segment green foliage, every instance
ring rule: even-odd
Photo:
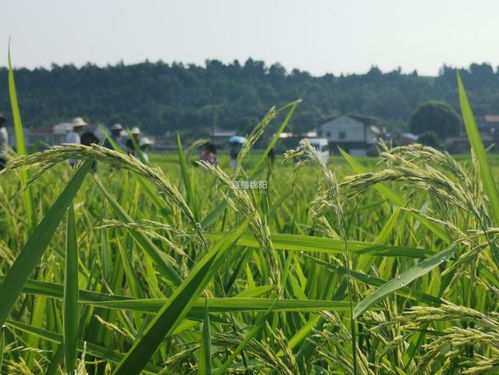
[[[93,122],[109,124],[116,122],[129,126],[139,125],[148,132],[158,134],[181,132],[188,136],[205,137],[213,127],[235,129],[240,133],[248,133],[262,114],[272,105],[282,105],[298,98],[305,99],[289,124],[291,129],[301,132],[314,128],[326,118],[343,113],[359,113],[385,119],[384,124],[397,128],[403,128],[418,105],[430,99],[443,101],[458,109],[457,92],[455,82],[455,68],[444,67],[438,77],[423,77],[413,73],[404,74],[397,70],[384,73],[375,68],[365,74],[335,76],[331,74],[315,77],[298,69],[287,73],[278,63],[267,67],[263,62],[250,59],[243,63],[236,61],[226,64],[216,60],[208,60],[205,66],[143,62],[139,64],[100,67],[90,64],[81,67],[53,65],[50,69],[17,69],[16,78],[24,125],[28,128],[53,125],[80,115]],[[461,74],[474,100],[475,111],[480,115],[499,113],[499,74],[487,65],[472,64],[469,70],[461,70]],[[0,92],[6,92],[7,70],[0,68]],[[8,96],[0,94],[0,108],[4,113],[9,106]]]
[[[438,136],[436,132],[432,131],[426,131],[418,136],[418,143],[420,143],[424,145],[436,148],[438,148],[440,144],[440,141]]]
[[[434,101],[430,101],[420,105],[412,115],[410,119],[410,128],[413,133],[418,134],[429,132],[435,132],[441,139],[458,134],[460,127],[460,120],[455,112],[447,103]]]

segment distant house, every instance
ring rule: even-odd
[[[499,151],[499,115],[484,115],[486,116],[476,118],[476,123],[485,145],[487,147],[494,144],[493,151]]]
[[[495,132],[499,130],[499,115],[486,115],[482,117],[476,117],[477,126],[481,132],[486,132],[490,133],[491,132]]]
[[[23,132],[25,144],[29,147],[37,144],[52,145],[59,143],[65,137],[61,137],[53,133],[53,128],[49,126],[43,126],[45,127],[29,128],[24,128]],[[16,143],[16,138],[15,131],[13,127],[8,127],[7,129],[9,136],[9,143],[11,147],[15,147]]]
[[[217,129],[213,129],[210,135],[211,141],[215,144],[224,145],[222,144],[226,143],[229,138],[236,135],[238,131],[234,130]]]
[[[335,154],[339,154],[338,147],[340,147],[349,153],[354,156],[366,156],[368,152],[374,149],[378,141],[382,137],[382,133],[376,125],[376,120],[370,117],[355,115],[344,115],[329,119],[320,126],[320,136],[328,139],[330,151]]]
[[[492,151],[497,152],[499,151],[499,115],[485,115],[480,117],[476,117],[475,120],[481,137],[485,147]],[[467,136],[463,136],[449,137],[444,141],[443,145],[445,149],[453,153],[460,153],[469,152],[470,146]]]
[[[403,146],[413,144],[417,142],[418,140],[418,135],[411,133],[404,133],[400,134],[399,142],[401,146]]]
[[[53,132],[53,127],[49,126],[45,126],[43,127],[39,127],[26,131],[26,143],[29,145],[33,145],[38,143],[42,143],[47,145],[51,145],[59,143],[60,137]]]

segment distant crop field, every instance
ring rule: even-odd
[[[323,162],[308,143],[286,153],[271,164],[266,155],[272,144],[263,152],[252,152],[252,146],[280,111],[291,115],[297,103],[279,109],[274,109],[257,125],[242,148],[235,169],[229,169],[226,156],[221,156],[219,165],[197,164],[196,148],[179,147],[178,153],[152,153],[148,164],[124,153],[99,146],[64,145],[41,153],[12,155],[0,178],[0,275],[1,372],[6,374],[61,373],[94,374],[437,374],[493,374],[499,366],[498,277],[499,251],[497,245],[499,214],[496,186],[498,157],[488,158],[473,134],[473,124],[466,119],[474,154],[456,158],[420,144],[383,150],[378,158],[355,159],[347,154]],[[69,160],[81,160],[75,169],[69,166]]]

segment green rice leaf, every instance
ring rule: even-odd
[[[271,141],[254,166],[250,171],[249,176],[253,177],[257,174],[259,169],[266,159],[270,151],[275,145],[279,139],[280,134],[282,133],[288,124],[297,106],[302,102],[301,98],[279,109],[279,112],[287,110],[289,108],[288,112]]]
[[[5,343],[5,335],[4,330],[5,332],[5,328],[2,324],[2,326],[0,326],[0,371],[1,373],[3,362],[4,353]]]
[[[91,166],[91,160],[88,160],[80,167],[64,190],[54,203],[38,226],[36,228],[21,252],[8,272],[0,288],[0,294],[2,297],[2,302],[0,305],[0,325],[5,322],[17,299],[21,293],[24,285],[40,260],[65,213],[67,208],[78,191]]]
[[[387,283],[387,280],[375,277],[361,272],[350,270],[344,267],[334,264],[328,263],[322,260],[306,255],[304,256],[309,259],[335,273],[345,276],[349,274],[352,278],[365,284],[380,287]],[[425,303],[429,305],[437,306],[445,302],[441,299],[408,286],[404,286],[396,291],[396,293],[404,297],[421,303]]]
[[[27,294],[40,295],[63,300],[64,292],[64,286],[59,284],[51,283],[35,280],[28,280],[25,284],[22,292]],[[93,305],[94,303],[107,301],[111,302],[131,300],[132,301],[138,301],[131,297],[118,295],[114,295],[91,291],[84,289],[79,289],[79,303],[82,304]],[[152,304],[152,307],[139,307],[134,310],[150,313],[157,312],[167,299],[155,300],[158,301],[157,305]],[[188,319],[203,321],[203,312],[199,309],[194,308],[187,316]],[[226,321],[212,317],[211,320],[222,323]],[[5,280],[5,276],[0,276],[0,285]],[[105,308],[111,308],[113,307],[103,306]]]
[[[187,203],[193,212],[195,218],[197,218],[197,205],[193,204],[194,194],[194,190],[192,185],[191,176],[188,169],[186,158],[184,153],[183,148],[179,134],[177,134],[177,148],[181,174],[185,186],[186,192],[186,199]]]
[[[25,155],[27,154],[21,116],[18,101],[13,69],[11,60],[10,43],[9,39],[8,58],[8,75],[9,93],[11,105],[14,127],[16,138],[16,149],[19,156]],[[20,178],[23,189],[22,193],[26,211],[30,227],[34,226],[36,222],[32,192],[31,187],[26,185],[29,179],[28,170],[22,169],[19,173]]]
[[[384,284],[354,307],[353,317],[356,318],[372,306],[382,299],[429,272],[454,254],[455,250],[454,246],[453,246],[444,250],[427,259],[424,260],[417,265],[410,268],[391,280]]]
[[[73,374],[75,367],[77,355],[78,334],[79,328],[78,293],[78,250],[77,246],[75,216],[73,204],[69,205],[68,215],[66,237],[66,253],[64,281],[64,316],[63,320],[64,338],[64,354],[66,373]]]
[[[457,72],[458,91],[462,117],[470,144],[479,161],[480,172],[485,192],[490,200],[492,208],[492,214],[494,218],[494,223],[499,226],[499,198],[497,190],[487,158],[486,152],[477,126],[474,117],[466,92],[459,74],[459,72]]]
[[[200,356],[199,365],[199,369],[198,373],[201,375],[211,375],[211,346],[210,325],[209,310],[207,300],[205,300],[204,319],[203,318],[202,330]]]
[[[320,252],[334,254],[340,254],[344,253],[345,241],[341,240],[322,237],[318,237],[302,235],[290,234],[272,233],[270,236],[275,249],[280,250],[302,251],[313,252]],[[349,251],[353,254],[364,254],[374,256],[399,256],[415,258],[425,258],[433,253],[427,249],[387,245],[358,241],[347,241]],[[237,245],[250,247],[259,248],[259,244],[252,233],[243,233],[237,242]],[[217,240],[223,237],[223,233],[207,233],[204,235],[208,238]]]
[[[202,314],[206,303],[211,313],[244,312],[265,311],[273,304],[274,300],[269,298],[235,298],[207,298],[198,299],[192,303],[192,308],[191,312],[197,314]],[[292,311],[303,312],[334,311],[350,311],[349,304],[347,301],[312,300],[310,299],[283,299],[276,302],[274,307],[274,311],[284,311],[288,312]],[[87,302],[95,307],[100,307],[138,311],[148,313],[156,313],[170,299],[129,299],[125,300],[94,302]]]

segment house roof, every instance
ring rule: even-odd
[[[211,135],[211,136],[220,137],[228,137],[236,135],[237,131],[235,130],[228,130],[218,129],[214,129],[214,130]]]
[[[477,124],[478,128],[482,131],[489,131],[493,129],[496,130],[499,128],[499,115],[486,115],[482,117],[477,117]]]
[[[50,126],[43,126],[45,127],[40,127],[28,130],[28,134],[33,135],[52,135],[53,133],[53,128]]]
[[[411,133],[403,133],[402,132],[401,137],[408,139],[410,139],[416,141],[418,140],[418,135]]]
[[[322,124],[324,124],[333,120],[344,117],[348,117],[356,120],[364,124],[365,125],[370,125],[375,124],[379,121],[375,118],[371,117],[362,115],[352,114],[346,114],[344,115],[340,115],[329,118],[322,122]]]
[[[486,115],[484,116],[483,117],[483,121],[486,122],[490,122],[499,123],[499,115]]]

